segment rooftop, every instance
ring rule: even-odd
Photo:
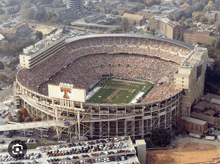
[[[190,117],[184,116],[181,117],[181,118],[186,121],[189,122],[201,125],[205,125],[207,122],[208,121],[204,121]]]
[[[152,36],[147,35],[131,34],[93,34],[91,35],[79,36],[72,38],[66,39],[66,43],[70,43],[74,41],[88,38],[92,38],[107,37],[134,37],[141,38],[152,39],[162,41],[168,42],[182,46],[192,50],[194,50],[195,46],[181,41],[165,38],[163,38]]]

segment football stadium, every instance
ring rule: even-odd
[[[204,83],[206,66],[208,58],[208,53],[207,49],[185,43],[179,41],[142,35],[126,34],[105,34],[82,36],[71,38],[63,36],[61,31],[58,31],[54,34],[49,36],[32,46],[25,48],[20,56],[20,62],[21,68],[17,74],[14,86],[14,94],[15,98],[14,102],[17,108],[25,107],[31,116],[41,118],[42,121],[52,120],[57,121],[61,120],[70,122],[70,127],[66,128],[62,126],[56,128],[60,135],[63,132],[72,132],[76,137],[85,136],[91,138],[104,138],[116,136],[120,136],[143,137],[150,134],[152,129],[160,127],[171,131],[173,125],[180,115],[190,116],[190,110],[193,103],[197,102],[204,92]]]

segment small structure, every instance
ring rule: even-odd
[[[139,160],[141,164],[146,164],[146,144],[145,140],[136,140],[137,150],[137,155]]]
[[[206,121],[204,121],[197,119],[185,116],[180,117],[182,118],[183,121],[184,119],[184,123],[186,130],[188,130],[190,132],[196,133],[203,134],[207,133],[208,127],[208,122]]]

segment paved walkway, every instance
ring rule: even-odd
[[[176,139],[174,140],[172,140],[172,144],[180,144],[184,142],[191,143],[197,143],[204,144],[208,144],[216,146],[219,146],[220,148],[220,143],[217,139],[213,141],[208,140],[204,139],[206,138],[200,139],[189,137],[176,137]]]

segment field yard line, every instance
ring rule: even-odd
[[[129,104],[136,103],[139,98],[144,95],[145,92],[138,92],[138,93],[129,103]]]
[[[93,90],[86,95],[86,100],[90,99],[93,95],[99,91],[102,87],[95,87]]]

